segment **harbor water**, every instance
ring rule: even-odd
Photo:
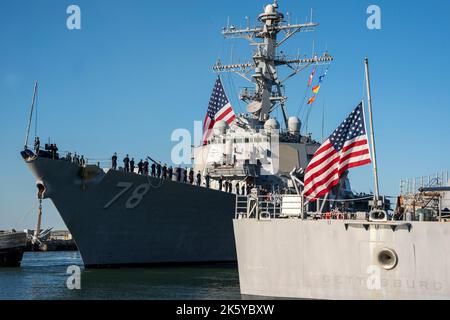
[[[197,299],[201,300],[218,299],[223,300],[240,299],[238,273],[235,266],[206,267],[180,267],[158,268],[86,270],[82,267],[82,261],[78,252],[27,252],[24,256],[21,268],[0,269],[0,300],[61,299],[98,299],[102,300],[121,299],[157,299],[165,300],[178,299],[183,300]],[[67,281],[71,274],[67,274],[67,268],[74,265],[81,267],[81,289],[70,290],[67,286]]]

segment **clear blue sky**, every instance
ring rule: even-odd
[[[38,133],[43,141],[50,137],[64,150],[72,150],[92,158],[108,158],[115,150],[122,157],[126,152],[138,159],[148,154],[163,161],[170,162],[171,134],[176,127],[192,129],[193,121],[203,119],[215,77],[211,67],[219,57],[229,63],[233,47],[234,61],[244,61],[251,57],[245,40],[224,41],[220,32],[230,16],[233,24],[246,26],[245,16],[250,16],[252,24],[266,2],[261,0],[237,1],[158,1],[42,0],[38,1],[0,0],[0,144],[2,148],[0,160],[0,228],[35,228],[36,211],[29,211],[36,203],[35,180],[20,158],[34,80],[40,83]],[[450,109],[449,72],[450,61],[446,56],[449,51],[450,2],[440,0],[418,1],[362,1],[280,0],[280,10],[291,12],[292,22],[303,22],[313,7],[315,20],[322,23],[315,33],[297,35],[283,49],[284,53],[311,52],[313,39],[318,50],[328,48],[335,58],[321,91],[320,99],[312,111],[309,129],[320,139],[323,102],[326,107],[325,135],[330,134],[363,97],[363,57],[370,56],[381,187],[382,194],[397,195],[401,178],[424,175],[449,168]],[[289,113],[296,114],[304,94],[309,71],[288,83]],[[369,166],[351,171],[352,187],[357,191],[372,191],[373,181]],[[369,4],[378,4],[382,10],[382,30],[372,32],[366,28],[366,10]],[[69,31],[66,27],[66,7],[71,4],[80,5],[82,12],[82,30]],[[44,207],[44,226],[65,227],[49,200]],[[238,103],[235,92],[246,83],[233,76],[234,90],[226,77],[227,90],[237,111],[243,111],[243,104]]]

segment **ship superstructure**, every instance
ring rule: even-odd
[[[286,23],[283,15],[279,10],[277,1],[264,7],[264,12],[258,16],[259,26],[238,29],[231,25],[224,28],[222,33],[225,38],[239,38],[247,40],[254,49],[252,60],[246,63],[224,65],[219,60],[213,68],[216,73],[233,72],[253,84],[255,88],[243,88],[239,98],[246,103],[246,113],[238,114],[234,122],[229,126],[225,121],[220,121],[215,124],[212,135],[205,144],[194,148],[195,172],[200,171],[211,176],[213,185],[217,187],[223,179],[229,179],[233,185],[241,182],[262,188],[271,193],[289,189],[295,191],[288,174],[295,168],[305,168],[320,144],[308,135],[301,135],[301,122],[298,117],[288,115],[286,89],[285,85],[287,81],[309,67],[327,65],[333,61],[332,56],[327,52],[309,57],[304,56],[290,59],[280,50],[281,46],[298,33],[313,31],[319,24],[311,21],[301,24]],[[343,179],[340,188],[336,188],[333,197],[337,196],[336,192],[352,194],[348,179]],[[287,68],[291,72],[282,79],[279,75],[279,68]],[[274,110],[281,110],[282,118],[281,123],[273,116]],[[299,178],[302,174],[299,169]]]

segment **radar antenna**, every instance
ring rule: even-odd
[[[311,21],[301,24],[285,24],[283,14],[278,11],[278,2],[274,0],[274,4],[268,4],[258,18],[261,25],[253,28],[237,29],[233,25],[225,27],[222,33],[225,38],[243,38],[249,41],[251,45],[256,47],[253,57],[253,61],[240,64],[223,65],[219,60],[213,68],[216,73],[233,72],[250,82],[255,83],[255,90],[251,92],[245,88],[240,98],[249,104],[248,112],[253,115],[253,118],[263,122],[270,118],[270,113],[280,106],[283,113],[284,120],[287,128],[288,122],[285,107],[287,97],[283,93],[284,84],[287,80],[296,75],[311,65],[322,65],[331,63],[333,57],[326,52],[320,56],[314,53],[312,57],[298,57],[294,59],[289,59],[283,55],[277,55],[277,49],[294,35],[300,32],[312,32],[319,24]],[[281,66],[285,66],[291,69],[291,73],[283,79],[279,79],[277,69]],[[282,38],[278,39],[280,33],[284,34]]]

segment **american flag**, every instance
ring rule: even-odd
[[[332,188],[337,185],[342,174],[351,168],[365,165],[371,163],[368,140],[365,125],[363,107],[361,102],[349,116],[320,147],[315,154],[307,167],[304,180],[304,195],[310,199],[315,200],[329,193]]]
[[[215,122],[223,120],[230,124],[233,122],[236,117],[231,105],[227,97],[225,92],[220,78],[218,78],[215,84],[209,103],[208,109],[205,118],[203,128],[203,143],[206,144],[212,132]]]

